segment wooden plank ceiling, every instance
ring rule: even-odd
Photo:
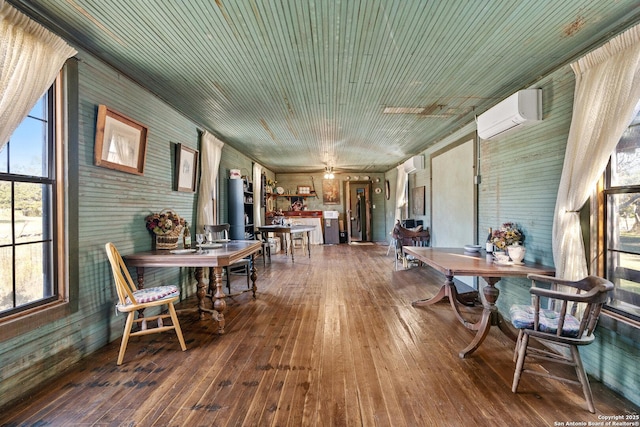
[[[13,4],[78,47],[92,52],[166,101],[202,127],[275,172],[315,172],[332,165],[336,170],[383,172],[429,147],[502,99],[601,44],[603,40],[640,21],[640,8],[637,0],[602,1],[598,0],[486,0],[482,1],[372,0],[264,0],[9,0]]]

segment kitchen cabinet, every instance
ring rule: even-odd
[[[230,225],[229,238],[233,240],[247,240],[254,239],[254,208],[253,187],[251,183],[243,179],[228,179],[228,220]]]

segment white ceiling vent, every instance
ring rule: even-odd
[[[477,118],[477,127],[478,135],[483,139],[490,139],[509,131],[514,130],[523,126],[535,123],[542,120],[542,89],[525,89],[517,92],[488,110]]]

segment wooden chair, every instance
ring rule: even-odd
[[[263,259],[263,266],[266,266],[266,258],[268,257],[271,262],[271,257],[270,248],[268,240],[268,233],[264,233],[260,231],[255,231],[254,235],[256,239],[261,241],[262,247],[260,253]]]
[[[595,413],[592,394],[587,376],[577,347],[587,345],[594,341],[594,332],[602,306],[607,300],[609,292],[615,287],[608,280],[591,275],[579,281],[569,281],[547,276],[531,274],[527,276],[532,280],[532,305],[515,305],[510,308],[511,322],[520,330],[514,353],[515,368],[512,390],[515,394],[522,374],[529,373],[573,384],[580,384],[590,412]],[[573,366],[577,375],[577,380],[558,376],[546,371],[525,369],[525,357]],[[542,344],[541,348],[530,346],[530,336]],[[550,284],[549,289],[536,286],[537,281]],[[563,287],[559,291],[558,284]]]
[[[233,263],[229,266],[224,268],[227,280],[227,285],[228,293],[231,293],[231,273],[246,275],[247,288],[250,289],[250,268],[251,258],[244,258]],[[205,235],[213,238],[213,241],[228,238],[230,226],[229,222],[224,224],[210,225],[204,225]],[[210,274],[210,281],[212,277]]]
[[[300,245],[303,251],[303,253],[308,252],[309,248],[308,247],[309,243],[307,240],[307,232],[299,232],[295,233],[290,233],[291,243],[294,248],[297,241]],[[302,221],[297,220],[293,220],[291,225],[305,225]]]
[[[398,220],[392,232],[392,237],[395,248],[395,268],[397,271],[398,261],[401,260],[404,268],[408,267],[411,260],[410,257],[405,254],[402,248],[404,246],[429,246],[430,240],[429,228],[424,229],[420,226],[415,229],[404,228]]]
[[[114,278],[119,301],[116,307],[119,312],[128,313],[117,362],[121,366],[130,336],[144,335],[172,330],[176,332],[182,351],[187,350],[174,306],[175,302],[179,300],[180,292],[176,286],[171,285],[137,290],[121,256],[113,244],[109,242],[105,246]],[[167,304],[169,313],[135,319],[135,312],[150,307],[162,306]],[[147,330],[147,322],[157,320],[157,327]],[[141,329],[132,333],[133,323],[141,323]],[[172,325],[163,325],[163,319],[171,318]]]

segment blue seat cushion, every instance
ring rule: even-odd
[[[179,295],[179,290],[177,286],[173,285],[169,285],[165,286],[161,286],[149,288],[145,288],[137,290],[133,293],[135,300],[139,303],[146,303],[156,301],[162,299],[171,297]],[[127,304],[131,303],[127,297]]]
[[[510,309],[511,322],[517,329],[534,329],[534,320],[535,310],[533,306],[527,305],[512,305]],[[540,308],[539,331],[555,334],[557,333],[560,314],[552,310]],[[566,314],[561,335],[569,337],[577,337],[579,332],[580,323],[578,319],[572,315]]]

